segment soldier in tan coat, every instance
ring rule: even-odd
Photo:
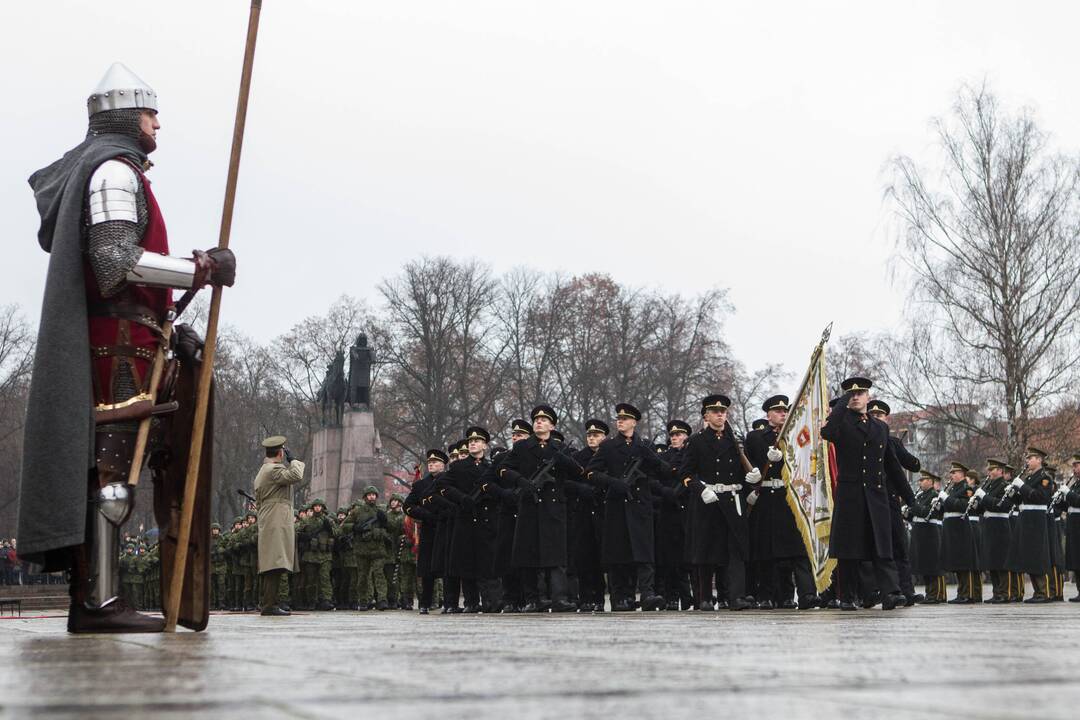
[[[262,442],[267,454],[255,480],[255,494],[258,522],[258,567],[262,580],[261,615],[278,616],[291,614],[278,605],[280,582],[285,572],[296,572],[298,568],[295,550],[295,533],[293,517],[293,487],[303,479],[304,463],[293,458],[286,446],[285,436],[272,436]]]

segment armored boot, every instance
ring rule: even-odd
[[[130,633],[163,632],[165,619],[150,617],[136,612],[119,593],[119,527],[130,513],[133,498],[127,485],[122,483],[111,483],[101,488],[92,490],[88,510],[88,537],[86,542],[76,550],[71,575],[71,599],[67,630],[72,633]]]

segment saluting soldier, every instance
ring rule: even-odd
[[[729,609],[737,611],[753,607],[746,595],[746,562],[749,557],[749,532],[743,479],[752,484],[760,481],[760,470],[744,473],[737,441],[726,417],[731,400],[723,394],[713,394],[702,398],[702,414],[707,427],[690,437],[678,474],[687,494],[686,557],[693,569],[694,595],[698,611],[712,610],[711,581],[714,568],[721,567],[725,569],[726,602]]]
[[[867,414],[868,394],[873,382],[866,378],[852,377],[840,384],[844,393],[830,412],[821,435],[834,446],[838,472],[829,556],[838,558],[840,609],[855,610],[854,595],[857,584],[859,562],[869,560],[872,564],[877,586],[881,594],[883,610],[891,610],[907,601],[899,590],[896,566],[892,556],[892,529],[887,477],[902,475],[902,470],[890,444],[888,426]]]
[[[512,564],[521,571],[523,594],[526,602],[522,612],[539,612],[549,608],[554,612],[573,612],[577,608],[568,598],[568,586],[566,574],[567,552],[567,524],[565,482],[580,477],[581,468],[550,439],[559,417],[550,405],[542,404],[533,409],[531,415],[533,435],[516,443],[505,456],[499,469],[499,480],[505,489],[517,490],[517,515],[512,553]],[[549,600],[542,600],[539,594],[539,579],[542,572],[549,578]]]
[[[419,544],[417,555],[416,573],[420,581],[418,604],[420,614],[428,614],[429,610],[433,606],[436,575],[433,564],[438,520],[438,514],[434,509],[427,506],[426,502],[435,491],[435,484],[437,476],[445,472],[448,456],[443,450],[436,448],[426,450],[425,457],[426,473],[414,483],[404,502],[405,513],[418,523]]]
[[[760,469],[764,479],[749,495],[748,502],[751,506],[749,525],[751,554],[755,558],[758,588],[756,598],[760,609],[780,608],[785,609],[809,609],[817,606],[818,600],[815,583],[805,545],[788,502],[783,476],[783,455],[777,446],[778,434],[788,416],[789,400],[786,395],[773,395],[761,405],[767,416],[765,426],[746,435],[746,455],[753,466]],[[791,597],[797,588],[798,604]]]
[[[1019,516],[1017,531],[1017,569],[1030,577],[1034,591],[1033,596],[1024,600],[1025,603],[1043,603],[1051,601],[1049,576],[1052,570],[1048,532],[1047,507],[1054,494],[1053,481],[1043,467],[1046,452],[1036,447],[1028,447],[1025,455],[1026,473],[1012,481],[1007,496],[1018,504]]]
[[[986,602],[997,604],[1006,603],[1012,594],[1012,575],[1008,569],[1008,557],[1012,534],[1010,519],[1012,503],[1004,498],[1008,483],[1004,477],[1004,461],[991,458],[986,461],[987,481],[974,490],[974,505],[981,513],[979,527],[981,540],[979,560],[981,569],[989,571],[992,587],[992,596]]]
[[[942,511],[939,503],[935,503],[938,492],[934,488],[935,483],[941,480],[938,475],[926,470],[921,470],[919,480],[919,492],[915,494],[914,500],[904,510],[904,516],[911,522],[911,537],[909,557],[912,575],[923,578],[925,586],[923,604],[938,604],[946,602],[946,586],[941,563]]]
[[[302,481],[305,465],[293,457],[287,448],[285,436],[272,436],[262,442],[266,455],[254,483],[258,528],[258,568],[262,581],[262,615],[278,616],[291,614],[279,606],[282,576],[299,570],[295,551],[295,529],[293,519],[293,490],[295,485]]]

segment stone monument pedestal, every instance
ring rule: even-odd
[[[360,497],[365,486],[374,485],[382,490],[384,467],[381,454],[381,444],[371,411],[365,406],[361,408],[347,408],[342,417],[341,427],[324,427],[316,432],[313,439],[313,466],[311,478],[311,496],[325,498],[330,513]]]

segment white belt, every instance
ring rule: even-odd
[[[1046,512],[1046,505],[1032,504],[1022,504],[1018,507],[1021,512],[1026,511],[1033,511],[1037,510],[1039,511]]]
[[[742,487],[741,484],[733,484],[727,485],[718,483],[711,486],[714,492],[718,493],[725,492],[732,492],[732,493],[740,491]]]
[[[962,518],[964,513],[960,512],[945,512],[943,516],[945,520],[946,519]]]
[[[998,518],[1007,519],[1010,517],[1010,513],[1006,512],[994,512],[986,511],[982,517],[989,518]]]
[[[1076,507],[1068,507],[1067,512],[1069,514],[1075,514],[1080,513],[1080,508]]]
[[[765,480],[760,483],[761,488],[766,488],[779,489],[784,488],[784,481],[780,479],[775,479],[771,480]]]
[[[979,516],[975,516],[969,515],[968,520],[972,522],[977,522],[981,519],[980,518]]]
[[[943,523],[940,519],[931,519],[915,517],[912,521],[914,523],[926,523],[940,525]]]

